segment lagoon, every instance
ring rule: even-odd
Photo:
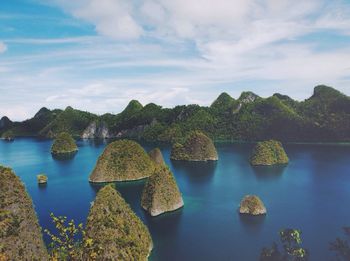
[[[248,160],[253,144],[216,144],[219,156],[218,163],[196,163],[173,162],[169,159],[170,147],[165,145],[160,146],[165,160],[173,172],[183,195],[185,205],[183,209],[157,217],[151,217],[140,208],[140,198],[144,181],[117,183],[117,188],[136,213],[149,228],[154,242],[151,260],[257,260],[263,246],[271,246],[273,241],[278,241],[278,230],[288,227],[302,229],[303,244],[310,252],[312,260],[329,260],[333,256],[329,249],[329,242],[342,235],[342,226],[350,226],[350,209],[348,205],[350,198],[350,145],[286,144],[285,149],[290,159],[289,165],[285,167],[251,167]],[[106,141],[78,140],[79,151],[72,160],[61,160],[53,159],[50,153],[51,140],[40,140],[29,138],[18,138],[13,142],[0,141],[0,164],[12,167],[25,184],[27,189],[33,200],[40,224],[44,228],[53,229],[49,216],[52,211],[56,215],[63,215],[78,222],[85,222],[90,206],[100,186],[88,183],[88,178],[97,160],[107,143]],[[267,216],[255,217],[240,216],[237,211],[240,200],[247,194],[256,194],[263,200],[267,209]],[[36,176],[40,173],[44,173],[49,177],[47,186],[38,186]],[[147,151],[153,148],[155,144],[142,144]]]

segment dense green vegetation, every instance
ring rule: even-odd
[[[45,229],[45,233],[50,237],[51,241],[49,244],[49,261],[79,261],[84,260],[88,261],[97,260],[101,252],[101,248],[90,238],[87,237],[82,223],[76,225],[73,219],[68,221],[66,216],[55,216],[52,212],[50,216],[55,226],[55,231],[50,231],[47,229]]]
[[[95,167],[90,176],[90,182],[110,182],[117,181],[136,180],[148,177],[153,174],[155,165],[143,148],[136,142],[128,140],[119,140],[109,144],[105,149],[98,159]]]
[[[192,131],[186,138],[183,143],[175,143],[172,148],[171,152],[171,156],[170,156],[172,160],[200,161],[217,160],[218,156],[216,149],[211,139],[201,132],[199,131]]]
[[[177,142],[183,142],[183,138],[191,131],[200,130],[216,141],[225,140],[241,140],[254,141],[272,139],[284,141],[332,142],[343,141],[350,141],[350,98],[331,87],[321,85],[316,87],[312,96],[304,101],[300,102],[292,99],[288,96],[277,93],[267,98],[262,98],[251,92],[243,92],[237,100],[225,93],[220,94],[210,107],[202,107],[197,105],[177,106],[171,109],[165,108],[152,103],[142,106],[139,102],[134,100],[129,103],[125,110],[116,115],[107,113],[101,116],[73,109],[69,106],[64,110],[50,110],[43,108],[32,118],[22,122],[12,122],[5,116],[0,121],[0,135],[11,129],[14,136],[30,136],[53,137],[64,130],[74,136],[81,136],[86,128],[94,121],[108,128],[108,133],[114,137],[141,139],[148,141]]]
[[[255,166],[262,165],[266,165],[287,164],[289,161],[288,157],[283,148],[281,143],[277,141],[273,140],[270,140],[266,141],[258,142],[254,148],[250,159],[250,163]]]
[[[307,250],[301,246],[302,242],[301,235],[301,231],[296,229],[287,228],[280,231],[280,239],[282,247],[281,250],[277,243],[273,243],[272,248],[263,248],[260,257],[260,261],[307,261],[309,258],[309,254]]]
[[[157,167],[154,174],[148,178],[148,180],[143,190],[141,201],[141,206],[153,216],[156,216],[165,212],[172,211],[177,209],[183,206],[183,200],[175,179],[173,174],[167,166],[163,165]]]
[[[47,260],[47,252],[42,238],[41,231],[32,203],[31,199],[21,181],[10,168],[0,166],[0,260]]]
[[[258,196],[254,195],[246,195],[242,200],[240,204],[239,211],[242,214],[257,215],[266,214],[266,209],[263,202],[261,200]]]
[[[147,228],[131,209],[118,192],[114,189],[112,185],[107,185],[99,191],[88,215],[86,226],[86,237],[92,239],[95,245],[101,250],[96,260],[147,260],[153,246],[152,240],[149,232]]]
[[[63,133],[58,134],[55,139],[51,148],[51,152],[53,155],[70,154],[75,153],[78,149],[77,145],[76,145],[75,141],[70,134],[66,132],[61,132]]]

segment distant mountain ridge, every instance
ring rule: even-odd
[[[216,141],[240,140],[245,141],[254,141],[268,139],[277,139],[282,141],[301,142],[341,142],[350,141],[350,97],[331,87],[320,85],[315,87],[313,95],[309,98],[301,102],[294,100],[288,96],[277,93],[267,98],[260,97],[252,92],[242,92],[239,98],[235,99],[226,93],[222,93],[209,107],[196,105],[180,105],[173,108],[164,108],[153,103],[144,106],[139,102],[133,99],[120,114],[112,114],[108,113],[100,116],[68,107],[64,110],[43,108],[38,111],[33,118],[20,122],[13,122],[5,116],[0,120],[0,136],[10,132],[15,136],[34,136],[52,138],[62,131],[68,132],[76,137],[93,138],[130,138],[151,141],[170,142],[181,141],[190,131],[201,130]]]

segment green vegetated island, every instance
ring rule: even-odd
[[[39,225],[37,217],[32,204],[32,201],[21,181],[10,168],[0,166],[0,260],[48,260],[48,255],[42,236],[41,229]]]
[[[337,142],[350,141],[350,98],[333,88],[321,85],[314,88],[313,96],[303,101],[296,101],[288,96],[277,93],[267,98],[263,98],[251,92],[243,92],[237,100],[226,93],[222,93],[210,106],[188,105],[177,106],[173,108],[164,108],[153,103],[144,106],[134,100],[119,114],[107,114],[99,115],[74,109],[69,107],[63,110],[58,109],[50,110],[44,107],[38,111],[33,118],[20,122],[13,122],[5,115],[0,121],[0,136],[4,137],[33,136],[53,138],[62,132],[67,132],[74,137],[91,138],[129,138],[150,141],[171,142],[169,143],[181,142],[191,131],[200,130],[215,141],[222,141],[237,140],[250,141],[276,139],[281,141],[300,142]]]
[[[73,154],[77,152],[78,150],[78,148],[75,142],[75,141],[69,133],[65,132],[61,132],[55,138],[51,148],[51,153],[58,156],[61,155]]]
[[[282,145],[279,141],[273,140],[270,140],[266,141],[258,142],[255,146],[252,153],[250,160],[251,165],[256,166],[264,166],[279,165],[283,165],[288,164],[289,160],[289,159]]]
[[[258,196],[254,195],[246,195],[242,200],[239,207],[239,213],[242,214],[246,214],[255,216],[256,215],[261,215],[266,214],[266,209],[264,204],[260,198]]]
[[[154,173],[155,165],[149,156],[137,142],[129,140],[119,140],[108,144],[98,159],[96,165],[89,178],[90,182],[109,182],[120,181],[137,180],[149,177]]]
[[[101,251],[98,260],[147,260],[153,247],[153,242],[147,227],[142,222],[131,209],[130,207],[112,185],[107,185],[99,191],[88,215],[86,226],[86,236],[94,241],[94,243]]]
[[[173,160],[194,161],[214,161],[218,160],[218,155],[216,149],[212,140],[203,133],[199,131],[193,131],[185,138],[184,142],[176,142],[173,146],[171,152],[170,158]]]

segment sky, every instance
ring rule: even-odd
[[[309,0],[305,1],[283,0],[84,0],[0,0],[0,117],[6,115],[13,120],[21,120],[32,117],[42,106],[52,109],[70,106],[99,114],[120,112],[131,99],[138,99],[143,105],[152,102],[167,107],[184,104],[210,105],[217,96],[224,91],[237,99],[242,91],[252,91],[263,97],[267,97],[277,92],[288,95],[295,99],[302,100],[311,96],[315,85],[324,84],[332,86],[350,96],[350,0]]]

